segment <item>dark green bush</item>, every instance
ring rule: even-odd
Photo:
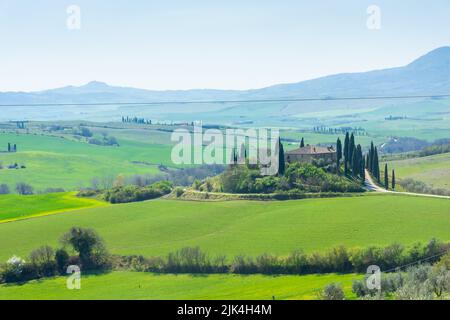
[[[105,191],[104,195],[104,199],[112,203],[124,203],[142,201],[158,198],[171,192],[172,190],[172,184],[167,181],[160,181],[148,186],[140,187],[135,185],[119,186]]]

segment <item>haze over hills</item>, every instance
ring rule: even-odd
[[[110,86],[103,82],[93,81],[80,87],[70,86],[38,92],[6,92],[0,93],[0,104],[60,103],[129,102],[197,100],[267,99],[286,98],[312,98],[385,95],[403,95],[407,94],[422,95],[438,95],[450,93],[450,47],[441,47],[402,67],[359,73],[338,74],[297,83],[276,85],[265,88],[244,91],[204,89],[156,91],[124,87]]]

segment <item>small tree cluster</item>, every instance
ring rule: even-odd
[[[128,123],[143,124],[147,124],[151,125],[152,123],[152,121],[148,119],[135,117],[123,116],[122,117],[122,123]]]
[[[17,146],[16,144],[12,144],[8,142],[7,147],[7,152],[17,152]]]
[[[111,258],[104,245],[103,241],[93,229],[74,227],[62,236],[60,241],[63,247],[55,250],[49,246],[43,246],[36,249],[31,252],[27,260],[14,256],[8,260],[5,264],[0,265],[0,283],[4,283],[19,282],[65,274],[66,270],[69,265],[77,265],[84,270],[103,270],[111,267]],[[77,256],[69,256],[68,249],[76,252]]]
[[[359,299],[373,299],[378,300],[388,298],[392,298],[398,300],[422,300],[445,299],[450,297],[450,269],[439,262],[433,266],[428,264],[420,264],[410,267],[405,271],[399,271],[392,273],[382,273],[381,278],[380,289],[368,289],[366,282],[367,277],[362,280],[357,280],[352,283],[352,290]]]
[[[30,185],[26,183],[17,183],[16,186],[16,192],[21,195],[32,195],[33,193],[33,187]]]

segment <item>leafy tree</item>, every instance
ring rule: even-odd
[[[64,273],[66,268],[67,268],[69,259],[70,257],[66,250],[62,249],[58,249],[55,253],[55,259],[57,266],[58,270],[61,274]]]
[[[21,195],[31,195],[33,194],[33,190],[32,186],[29,185],[25,183],[17,183],[16,188],[17,193]]]
[[[442,266],[435,266],[430,273],[428,278],[429,284],[431,287],[436,297],[441,298],[446,292],[450,292],[450,272],[446,267]]]
[[[83,267],[87,268],[107,266],[109,256],[102,240],[95,230],[89,228],[73,227],[66,233],[62,236],[61,241],[63,245],[70,245],[79,255],[80,261]]]
[[[8,185],[4,184],[0,184],[0,194],[8,194],[10,193],[10,189],[9,189]]]
[[[321,299],[324,300],[343,300],[345,299],[345,295],[343,290],[341,284],[337,283],[331,283],[324,288],[321,294]]]
[[[81,126],[80,129],[80,135],[87,138],[92,137],[93,135],[92,131],[89,128]]]
[[[44,246],[34,250],[30,254],[30,261],[38,277],[49,276],[55,275],[57,271],[57,266],[54,251],[50,246]]]

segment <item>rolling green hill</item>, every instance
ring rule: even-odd
[[[400,179],[411,178],[415,180],[423,181],[427,184],[436,188],[442,188],[450,190],[450,153],[446,153],[424,157],[409,159],[388,162],[390,169],[395,169],[397,178]]]
[[[342,284],[348,298],[354,298],[351,288],[352,280],[362,277],[354,274],[338,275],[333,274],[323,275],[291,276],[274,276],[252,275],[247,276],[231,275],[161,275],[148,273],[128,272],[115,272],[110,274],[82,276],[81,283],[81,290],[67,290],[66,285],[66,277],[61,277],[30,282],[22,285],[16,285],[0,286],[0,300],[7,299],[23,299],[27,300],[52,299],[62,299],[66,300],[77,299],[118,299],[122,300],[131,299],[206,299],[210,300],[223,299],[229,300],[242,299],[255,300],[253,299],[271,300],[274,295],[276,300],[299,299],[316,299],[318,292],[331,282],[338,282]]]
[[[275,202],[232,201],[224,202],[196,202],[169,200],[159,200],[79,210],[66,214],[61,214],[4,224],[0,224],[0,262],[15,254],[26,257],[31,250],[45,244],[57,246],[59,237],[72,226],[95,228],[104,239],[110,252],[124,255],[137,254],[148,256],[163,255],[187,246],[197,246],[211,254],[225,254],[230,257],[238,254],[255,255],[267,252],[282,255],[290,253],[293,249],[303,249],[308,252],[315,250],[323,251],[341,244],[350,247],[366,247],[372,245],[385,245],[397,242],[408,245],[418,241],[425,242],[434,237],[444,241],[450,240],[450,204],[449,200],[393,195],[369,195],[358,197]]]
[[[107,203],[93,199],[76,197],[74,193],[55,193],[51,194],[33,195],[28,196],[12,195],[0,195],[0,224],[3,223],[27,218],[48,215],[62,212],[62,211],[66,212],[77,209],[91,207],[98,207],[107,205]]]
[[[81,186],[90,186],[92,178],[105,179],[114,179],[117,175],[152,174],[159,172],[157,165],[161,164],[172,165],[170,158],[171,146],[159,144],[148,144],[143,142],[127,140],[120,140],[120,147],[102,146],[92,145],[63,138],[26,134],[0,134],[0,148],[5,150],[8,142],[18,145],[18,153],[0,153],[0,159],[4,167],[14,163],[25,165],[26,169],[9,169],[5,168],[0,170],[0,183],[7,183],[12,190],[17,182],[24,182],[30,184],[37,190],[43,191],[47,188],[63,188],[67,191],[74,190]]]

